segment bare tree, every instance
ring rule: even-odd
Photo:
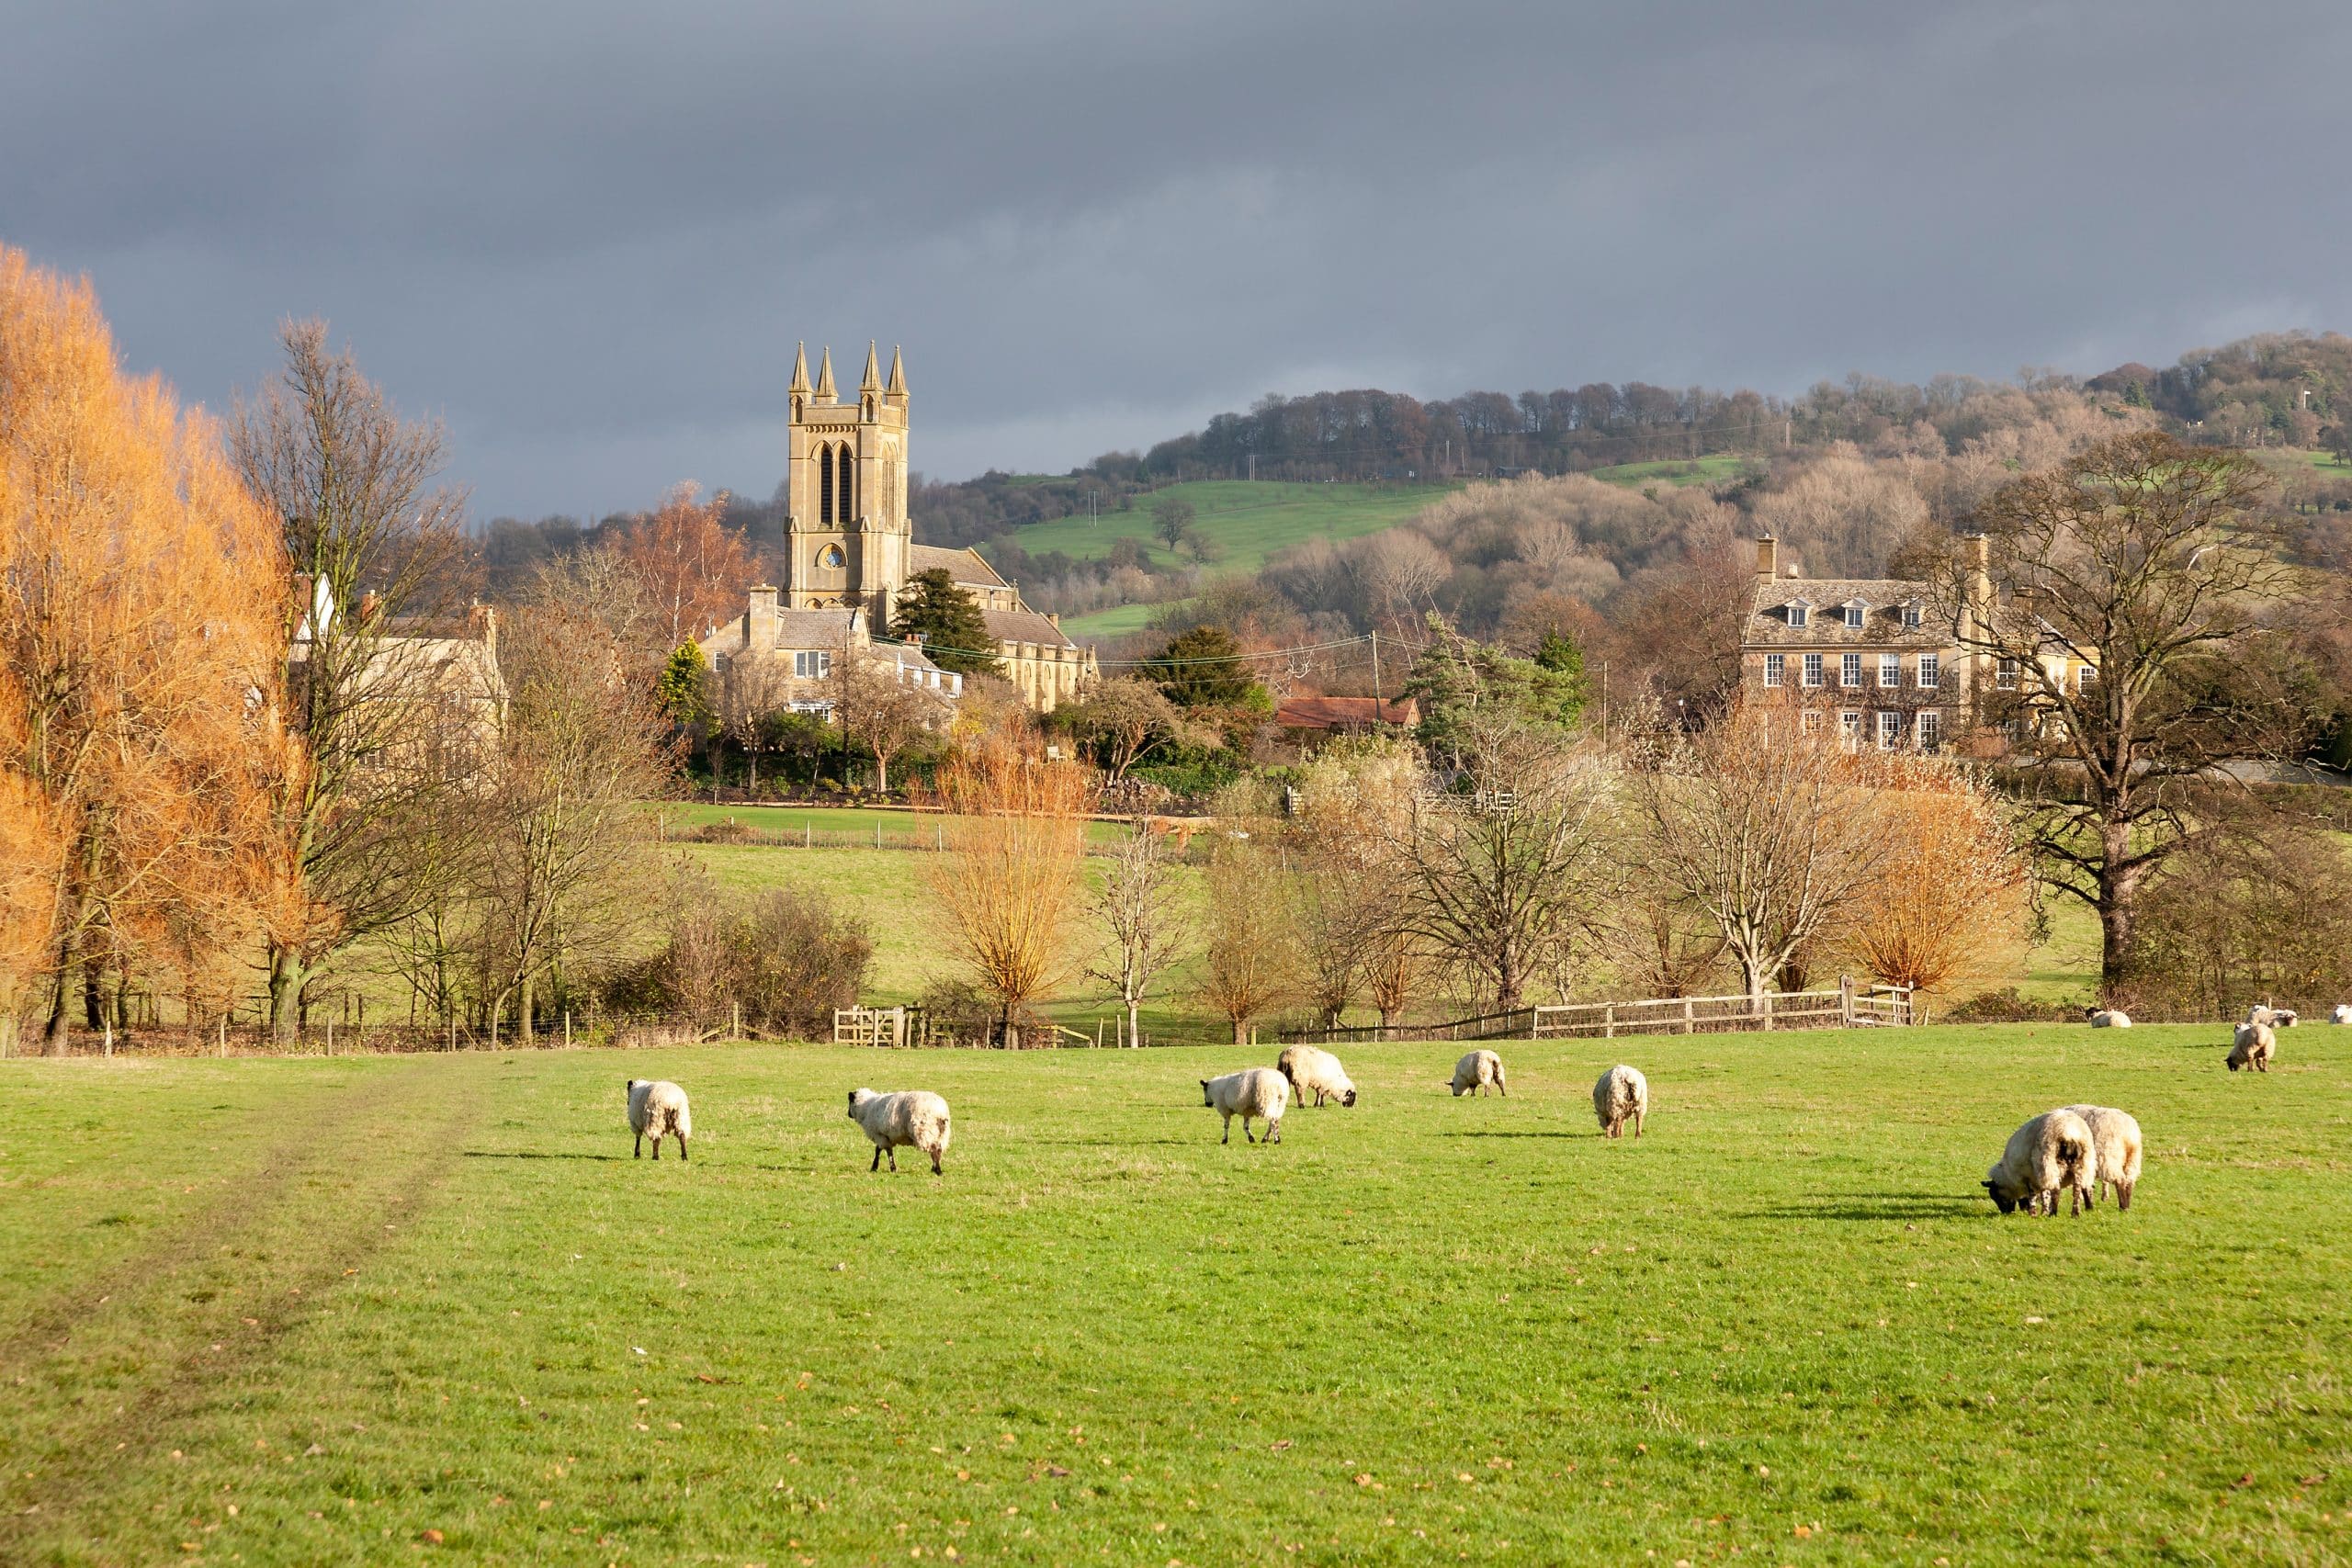
[[[2160,433],[2140,432],[2104,443],[1998,491],[1975,516],[1984,536],[1981,568],[1972,541],[1938,570],[1939,593],[1963,650],[1975,656],[1984,723],[2007,735],[2005,760],[2032,784],[2031,844],[2048,884],[2097,911],[2102,927],[2102,987],[2113,992],[2129,981],[2138,900],[2179,849],[2215,824],[2214,804],[2234,788],[2233,766],[2294,755],[2307,734],[2307,717],[2290,694],[2290,651],[2270,623],[2300,577],[2281,558],[2278,522],[2259,509],[2268,486],[2258,466],[2243,453],[2186,446]]]
[[[1102,958],[1087,974],[1112,984],[1126,1014],[1126,1039],[1131,1045],[1139,1042],[1139,1010],[1153,979],[1177,960],[1185,943],[1177,918],[1178,885],[1173,872],[1177,860],[1165,835],[1155,835],[1139,827],[1105,858],[1102,886],[1094,900],[1096,912],[1112,937]]]
[[[1634,796],[1644,830],[1642,874],[1662,894],[1686,900],[1713,919],[1752,999],[1759,1002],[1772,981],[1857,908],[1877,873],[1883,812],[1872,791],[1869,758],[1850,755],[1834,739],[1803,728],[1793,705],[1754,703],[1735,707],[1690,739],[1675,739],[1634,781]]]
[[[670,728],[648,689],[619,673],[625,656],[587,615],[570,619],[547,606],[527,619],[507,651],[514,703],[491,796],[481,804],[485,821],[479,871],[484,993],[494,1021],[512,1001],[523,1043],[532,1041],[542,992],[565,985],[566,972],[609,967],[633,956],[661,900],[661,862],[644,832],[643,802],[661,794],[671,777]]]
[[[1205,1001],[1230,1023],[1234,1043],[1247,1043],[1250,1024],[1296,991],[1296,929],[1292,911],[1292,885],[1274,847],[1262,839],[1229,833],[1217,843],[1205,875],[1206,922],[1199,987]]]
[[[1072,964],[1068,928],[1078,902],[1091,791],[1076,763],[1044,760],[1023,721],[976,737],[939,769],[939,800],[949,815],[944,826],[946,852],[929,858],[931,882],[952,924],[954,939],[980,985],[996,998],[1004,1044],[1018,1045],[1021,1015],[1066,976]]]
[[[846,644],[835,657],[836,712],[848,744],[861,746],[876,758],[877,790],[888,794],[890,761],[947,726],[951,714],[945,699],[903,678],[895,667]]]
[[[1398,920],[1504,1010],[1519,1008],[1537,976],[1561,969],[1560,956],[1593,926],[1606,886],[1600,850],[1607,783],[1596,761],[1562,732],[1500,711],[1483,708],[1463,723],[1459,746],[1459,789],[1430,789],[1416,797],[1392,848],[1403,870]]]
[[[383,877],[385,835],[395,822],[424,812],[447,781],[420,761],[410,743],[435,694],[437,672],[423,642],[400,635],[407,619],[451,613],[462,552],[462,492],[435,486],[444,463],[444,437],[438,424],[404,421],[348,353],[329,348],[326,323],[313,319],[282,325],[283,367],[251,400],[239,399],[230,427],[232,455],[247,485],[279,519],[287,558],[301,590],[283,610],[294,651],[287,677],[288,720],[307,750],[307,765],[286,775],[278,815],[288,827],[297,919],[271,932],[268,957],[271,1024],[282,1035],[297,1028],[306,972],[336,948],[392,924],[411,910],[418,889],[405,877]]]

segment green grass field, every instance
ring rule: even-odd
[[[1369,534],[1410,519],[1435,499],[1459,487],[1448,484],[1386,485],[1227,480],[1180,483],[1137,498],[1132,511],[1104,513],[1097,520],[1080,515],[1021,526],[1011,536],[1033,556],[1057,549],[1080,560],[1103,558],[1122,537],[1146,544],[1157,559],[1170,559],[1168,550],[1153,535],[1153,504],[1165,498],[1182,499],[1196,508],[1195,528],[1224,549],[1214,566],[1218,570],[1255,572],[1275,550],[1316,537],[1340,539]]]
[[[2218,1029],[2015,1028],[1506,1044],[1510,1098],[1453,1100],[1441,1084],[1458,1046],[1353,1050],[1359,1108],[1293,1111],[1280,1146],[1220,1145],[1193,1080],[1247,1062],[1241,1051],[877,1055],[811,1046],[344,1059],[6,1064],[0,1073],[0,1308],[13,1382],[0,1500],[0,1561],[284,1563],[1566,1562],[1966,1564],[2073,1561],[2316,1563],[2352,1556],[2352,1038],[2324,1028],[2293,1031],[2268,1077],[2224,1074]],[[1974,1184],[2018,1120],[2075,1098],[2130,1107],[2148,1132],[2147,1170],[2130,1214],[1999,1219]],[[856,1084],[937,1089],[957,1113],[946,1173],[874,1174],[842,1099]],[[631,1162],[621,1081],[673,1077],[695,1097],[694,1161]],[[1587,1099],[1596,1071],[1622,1058],[1652,1077],[1649,1135],[1600,1142]]]
[[[1758,459],[1736,454],[1723,454],[1681,460],[1660,460],[1615,465],[1590,470],[1594,478],[1632,489],[1657,483],[1675,488],[1697,484],[1717,485],[1736,480],[1749,473],[1761,471],[1763,465]]]

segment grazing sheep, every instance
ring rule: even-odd
[[[887,1152],[892,1172],[896,1170],[895,1147],[912,1146],[930,1156],[933,1175],[943,1175],[941,1158],[951,1144],[950,1107],[942,1097],[923,1090],[882,1094],[863,1087],[849,1092],[847,1115],[857,1122],[876,1148],[870,1171],[879,1169]]]
[[[1635,1137],[1642,1136],[1648,1109],[1648,1092],[1645,1077],[1636,1069],[1622,1064],[1608,1069],[1597,1081],[1592,1091],[1593,1107],[1605,1137],[1619,1138],[1627,1121],[1633,1122]]]
[[[2255,1004],[2249,1007],[2245,1022],[2269,1026],[2275,1028],[2294,1026],[2298,1021],[2298,1016],[2294,1010],[2276,1007],[2266,1002]]]
[[[2107,1009],[2086,1009],[2086,1016],[2091,1028],[2109,1028],[2126,1029],[2132,1027],[2132,1021],[2128,1015],[2120,1010]]]
[[[2093,1138],[2097,1196],[2102,1196],[2109,1186],[2114,1187],[2120,1211],[2127,1211],[2142,1170],[2143,1142],[2139,1123],[2128,1113],[2114,1108],[2079,1104],[2063,1108],[2083,1119]]]
[[[2070,1192],[2071,1211],[2079,1214],[2092,1190],[2096,1160],[2094,1140],[2088,1126],[2078,1113],[2064,1109],[2046,1112],[2029,1121],[2009,1137],[2002,1158],[1991,1167],[1983,1185],[2004,1215],[2022,1207],[2027,1213],[2044,1212],[2054,1215],[2057,1194],[2062,1187]]]
[[[2226,1059],[2227,1067],[2233,1072],[2247,1067],[2258,1072],[2266,1072],[2276,1050],[2276,1036],[2274,1029],[2267,1024],[2249,1022],[2234,1026],[2233,1047]]]
[[[2352,1024],[2352,1004],[2336,1004],[2331,1013],[2331,1023],[2336,1025]]]
[[[629,1079],[627,1085],[628,1118],[636,1137],[633,1157],[642,1157],[644,1140],[650,1136],[653,1143],[653,1158],[658,1161],[663,1137],[673,1135],[677,1138],[680,1160],[686,1160],[691,1122],[687,1095],[678,1085],[666,1081]]]
[[[1490,1049],[1477,1049],[1464,1055],[1457,1063],[1451,1083],[1452,1092],[1456,1098],[1467,1093],[1476,1093],[1488,1087],[1507,1097],[1504,1068],[1498,1055]]]
[[[1237,1114],[1244,1121],[1245,1141],[1258,1142],[1250,1130],[1251,1118],[1262,1119],[1268,1127],[1266,1144],[1281,1142],[1281,1122],[1289,1099],[1290,1082],[1280,1070],[1250,1067],[1209,1080],[1200,1080],[1204,1107],[1219,1111],[1225,1122],[1221,1144],[1229,1144],[1230,1122]]]
[[[1279,1057],[1277,1070],[1281,1072],[1303,1104],[1305,1095],[1313,1092],[1316,1105],[1322,1106],[1327,1097],[1337,1099],[1342,1106],[1352,1107],[1357,1101],[1357,1091],[1336,1055],[1311,1045],[1295,1044],[1285,1048]]]

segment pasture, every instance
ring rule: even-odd
[[[1510,1098],[1452,1100],[1453,1044],[1350,1049],[1360,1106],[1292,1111],[1280,1146],[1222,1145],[1194,1082],[1274,1050],[887,1054],[790,1046],[331,1059],[12,1062],[0,1066],[0,1321],[14,1382],[0,1493],[0,1559],[14,1562],[1186,1562],[1336,1561],[1973,1563],[2077,1560],[2313,1562],[2352,1554],[2352,1030],[2296,1029],[2267,1077],[2226,1075],[2219,1028],[2040,1026],[1500,1044]],[[2147,1132],[2147,1169],[2131,1214],[1999,1219],[1974,1185],[2019,1120],[2086,1098],[2133,1110]],[[842,1099],[856,1085],[939,1089],[956,1111],[947,1170],[874,1174]],[[621,1101],[628,1076],[673,1077],[692,1092],[693,1161],[632,1162]],[[1611,1060],[1650,1075],[1649,1136],[1603,1144],[1587,1094]]]

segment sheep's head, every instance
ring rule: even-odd
[[[1453,1097],[1461,1097],[1464,1090],[1465,1086],[1457,1079],[1448,1081]]]
[[[869,1089],[862,1088],[849,1091],[847,1115],[853,1119],[856,1117],[861,1100],[872,1097],[873,1092]]]
[[[1340,1102],[1345,1107],[1352,1108],[1357,1102],[1357,1090],[1351,1086],[1342,1095]]]
[[[1999,1168],[1996,1167],[1982,1184],[2002,1214],[2012,1213],[2019,1206],[2019,1196],[2006,1181]]]
[[[1204,1098],[1203,1102],[1204,1107],[1212,1106],[1214,1102],[1209,1090],[1209,1080],[1199,1080]]]

